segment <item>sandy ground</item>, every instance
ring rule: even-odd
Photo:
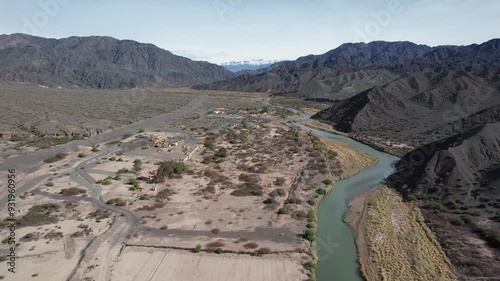
[[[62,89],[49,89],[27,84],[20,84],[0,83],[0,97],[2,101],[0,105],[0,134],[18,133],[23,134],[74,134],[86,133],[93,134],[97,132],[107,130],[136,121],[172,111],[188,103],[192,96],[188,94],[169,92],[158,90],[135,89],[122,91],[116,90]]]
[[[234,255],[228,254],[222,255],[202,253],[189,253],[185,251],[170,250],[135,247],[127,247],[123,252],[119,262],[115,266],[111,280],[122,281],[142,280],[161,281],[165,280],[174,281],[268,281],[291,281],[308,279],[301,264],[295,260],[297,256],[288,258],[275,255],[267,255],[263,257],[254,257],[243,255]]]
[[[376,192],[379,187],[380,186],[376,186],[369,190],[360,194],[352,199],[349,203],[349,207],[348,211],[349,215],[346,219],[348,224],[353,232],[358,252],[359,262],[364,276],[366,276],[366,272],[368,272],[368,260],[367,262],[368,254],[368,250],[366,246],[363,229],[361,226],[366,219],[367,205],[367,201],[374,192]]]
[[[130,218],[114,213],[99,222],[87,218],[87,214],[98,209],[79,195],[67,199],[78,202],[78,206],[63,207],[60,212],[61,219],[58,223],[33,228],[27,227],[19,229],[18,237],[32,232],[41,237],[52,230],[64,233],[62,237],[49,241],[42,238],[28,242],[22,242],[19,249],[20,259],[35,264],[20,280],[65,280],[77,265],[78,269],[72,280],[110,280],[177,280],[306,280],[308,275],[302,264],[312,260],[310,243],[301,238],[307,223],[305,215],[313,208],[306,202],[317,195],[315,188],[331,188],[323,182],[327,179],[334,181],[339,178],[339,162],[346,175],[373,164],[352,147],[339,142],[325,142],[326,146],[338,152],[337,159],[328,158],[324,152],[313,148],[313,139],[304,132],[289,130],[294,127],[281,118],[270,114],[246,113],[251,109],[263,105],[259,99],[247,93],[238,93],[238,99],[209,92],[210,96],[199,109],[140,133],[120,139],[123,151],[115,150],[107,154],[109,146],[100,142],[100,152],[91,152],[88,146],[69,151],[66,159],[50,164],[41,164],[40,170],[28,175],[20,174],[25,182],[36,175],[50,174],[30,189],[36,194],[27,193],[25,199],[20,199],[19,216],[24,215],[32,205],[53,202],[65,205],[61,199],[55,200],[62,189],[71,187],[88,188],[87,183],[74,177],[75,166],[100,154],[99,158],[84,165],[82,169],[95,180],[101,180],[109,176],[114,177],[119,169],[126,168],[129,172],[121,174],[121,179],[113,179],[110,185],[101,185],[102,202],[117,197],[126,201],[124,208],[138,217],[121,253],[117,238],[130,223]],[[143,161],[142,171],[156,171],[158,161],[184,160],[190,172],[159,184],[140,182],[141,190],[129,190],[128,180],[138,176],[132,169],[135,158]],[[262,195],[237,197],[230,194],[245,182],[239,178],[241,174],[253,174],[262,188]],[[137,135],[162,134],[180,141],[178,146],[162,150],[145,145]],[[229,156],[220,163],[203,163],[204,158],[212,155],[221,147],[227,148]],[[248,133],[248,137],[230,143],[225,128],[233,128],[239,135]],[[217,241],[223,245],[224,254],[207,253],[208,244]],[[204,140],[211,132],[217,135],[213,151],[204,147]],[[70,237],[73,233],[80,231],[79,224],[87,224],[93,231],[82,237]],[[167,188],[174,192],[168,199],[157,201],[156,195]],[[268,248],[272,252],[261,257],[253,257],[248,254],[263,248]],[[163,92],[183,93],[174,97],[176,108],[184,99],[184,92],[177,89]],[[279,189],[284,189],[284,194],[275,196],[275,205],[263,202]],[[268,167],[264,172],[249,172],[249,168],[259,163]],[[2,142],[6,154],[13,152],[12,142]],[[114,125],[122,122],[114,112],[108,116]],[[195,255],[190,250],[199,243],[204,251]],[[224,176],[224,181],[206,175],[208,171]],[[277,209],[287,207],[288,214],[277,215]],[[258,244],[257,248],[246,248],[245,244],[251,242]],[[333,171],[317,168],[320,164],[329,166]],[[64,96],[56,107],[69,102]],[[242,118],[247,120],[251,128],[244,128]],[[225,113],[219,115],[212,112],[217,108]],[[165,96],[154,96],[154,101],[158,102]],[[58,263],[58,272],[49,264]],[[161,110],[155,107],[159,112],[170,111],[170,107]],[[82,159],[76,155],[81,152],[86,154]],[[152,247],[182,248],[176,250]],[[327,157],[319,163],[317,157]],[[63,114],[55,116],[63,121]],[[283,182],[279,185],[275,182],[281,178]],[[84,248],[85,255],[78,259]],[[209,188],[211,182],[214,187],[211,192]],[[293,217],[301,212],[303,217]],[[88,99],[95,93],[81,98]],[[97,116],[88,116],[90,121]],[[143,118],[141,111],[137,118]],[[87,197],[95,193],[87,192]]]
[[[16,248],[16,252],[18,256],[17,263],[17,272],[14,279],[10,279],[11,273],[7,272],[7,266],[0,267],[0,276],[7,276],[7,280],[65,280],[77,264],[80,257],[80,253],[92,239],[101,235],[109,229],[110,219],[104,219],[99,222],[85,217],[94,208],[90,203],[84,202],[75,202],[70,208],[62,207],[59,216],[61,220],[57,223],[48,225],[24,227],[16,229],[17,240],[20,244]],[[40,196],[29,196],[26,200],[21,200],[20,210],[22,214],[26,212],[28,207],[37,204],[49,203],[55,201],[47,200]],[[89,233],[80,237],[73,237],[72,234],[84,230],[78,225],[88,225]],[[44,236],[54,232],[61,232],[64,237],[52,238],[47,238]],[[18,239],[24,237],[28,234],[34,235],[34,240],[28,241]],[[0,233],[0,237],[4,237],[8,234],[4,228]],[[0,248],[3,252],[9,246],[2,244]]]

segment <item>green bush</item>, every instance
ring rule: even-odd
[[[201,252],[202,248],[203,247],[199,244],[197,245],[196,246],[193,250],[194,253],[198,253]]]
[[[83,153],[79,153],[78,156],[79,158],[83,158],[87,156]]]
[[[72,196],[86,193],[87,191],[84,189],[73,187],[72,188],[66,189],[62,189],[60,193],[61,195],[66,196]]]
[[[104,185],[111,185],[112,183],[112,178],[110,177],[107,178],[101,181],[101,184]]]
[[[312,242],[316,240],[316,233],[314,229],[308,229],[310,228],[306,229],[304,235],[304,239],[305,239]]]
[[[137,185],[137,186],[139,185],[139,181],[138,180],[134,178],[130,178],[128,181],[128,184],[135,186]]]
[[[315,272],[317,269],[317,264],[314,262],[308,262],[304,264],[304,268],[309,271],[311,272]]]
[[[431,201],[427,203],[426,208],[433,210],[439,211],[443,211],[447,209],[445,207],[442,203],[434,201]]]
[[[483,227],[480,227],[477,229],[476,230],[483,239],[491,246],[498,249],[499,247],[500,249],[500,233],[499,233],[492,229],[488,229]]]
[[[266,201],[265,199],[263,203],[266,204],[271,204],[276,203],[276,200],[275,199],[271,197],[272,198],[267,198]]]
[[[327,194],[326,190],[322,188],[320,188],[316,190],[316,193],[320,195],[324,195],[323,196]]]
[[[450,221],[451,224],[461,226],[459,225],[464,225],[465,223],[462,219],[458,218],[456,218]]]
[[[214,153],[214,156],[221,158],[226,158],[227,156],[227,149],[223,147],[221,148]]]
[[[124,168],[122,168],[118,170],[117,173],[124,174],[124,173],[128,173],[129,172],[128,169]]]
[[[279,209],[277,213],[278,214],[288,214],[288,209],[285,207],[283,207]]]

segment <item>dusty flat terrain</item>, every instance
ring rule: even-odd
[[[2,101],[0,108],[0,133],[4,134],[13,133],[43,135],[67,135],[94,134],[147,118],[172,111],[185,105],[193,98],[188,94],[166,92],[159,90],[140,89],[123,91],[111,90],[69,89],[46,88],[35,85],[0,83],[0,97]]]
[[[122,281],[148,280],[155,281],[169,280],[174,281],[188,280],[193,281],[266,281],[270,280],[277,281],[302,280],[307,278],[301,265],[292,261],[294,257],[284,257],[280,255],[268,255],[264,257],[256,257],[228,254],[221,255],[202,253],[194,254],[183,251],[155,249],[136,247],[126,247],[116,265],[111,280]]]
[[[171,98],[175,106],[167,107],[164,112],[147,112],[155,116],[128,125],[116,122],[104,132],[86,139],[62,143],[48,149],[35,148],[33,144],[7,138],[2,140],[5,156],[0,167],[16,167],[18,176],[19,220],[35,219],[34,226],[20,225],[16,238],[25,237],[18,246],[19,259],[37,264],[21,276],[35,280],[108,280],[113,276],[130,275],[121,271],[124,261],[140,264],[144,257],[135,251],[144,247],[164,247],[161,251],[167,251],[166,260],[179,259],[186,262],[186,270],[192,267],[189,262],[199,262],[202,274],[214,266],[231,272],[220,271],[225,275],[236,270],[252,280],[305,280],[310,273],[303,265],[312,261],[314,232],[305,240],[304,233],[314,227],[314,206],[323,193],[340,177],[341,167],[338,159],[317,137],[300,131],[281,117],[283,110],[262,106],[262,97],[236,93],[190,92],[184,89],[166,89],[162,97],[167,105]],[[182,163],[187,169],[160,182],[141,175],[157,175],[162,163]],[[184,272],[166,268],[159,276],[170,274],[179,280],[191,280]],[[103,113],[104,108],[96,108],[97,112],[88,114],[89,120],[99,120],[102,114],[113,117],[116,112]],[[61,268],[56,275],[46,264],[56,260]],[[152,139],[164,138],[166,142],[155,146]],[[191,252],[198,245],[202,253]],[[47,100],[56,99],[57,95],[52,93]],[[90,96],[97,93],[79,90]],[[141,164],[137,170],[134,163],[139,160]],[[5,252],[5,243],[0,249]],[[61,124],[65,117],[60,115]]]

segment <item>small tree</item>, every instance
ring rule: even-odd
[[[169,161],[167,162],[161,162],[159,167],[156,173],[154,181],[156,183],[163,183],[167,177],[171,179],[174,175],[178,175],[186,172],[188,170],[183,162],[175,162]]]
[[[139,159],[135,159],[133,163],[134,164],[133,167],[134,171],[138,172],[138,171],[142,170],[142,166],[143,162]]]

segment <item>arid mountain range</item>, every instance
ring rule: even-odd
[[[94,36],[90,37],[73,37],[62,39],[49,39],[22,34],[0,35],[0,81],[30,82],[51,87],[78,87],[116,89],[141,87],[180,86],[208,83],[233,77],[233,73],[220,66],[206,62],[194,61],[187,58],[175,55],[152,44],[145,44],[129,40],[119,40],[109,37]]]
[[[378,85],[383,85],[412,73],[442,72],[448,70],[475,72],[484,70],[484,68],[499,65],[500,61],[498,54],[500,40],[495,39],[479,45],[461,46],[446,46],[432,47],[406,42],[386,42],[380,41],[368,43],[346,43],[322,55],[309,55],[296,60],[276,63],[266,73],[245,75],[239,76],[231,79],[210,84],[197,86],[196,88],[267,92],[278,95],[289,95],[312,99],[326,99],[335,100],[349,97]]]
[[[403,194],[405,198],[421,206],[427,222],[435,232],[462,280],[496,280],[500,273],[500,39],[467,46],[443,46],[433,47],[406,42],[347,43],[322,55],[309,55],[293,61],[278,62],[259,73],[250,72],[237,76],[221,66],[180,57],[153,45],[104,37],[72,37],[64,39],[48,39],[20,34],[0,35],[0,81],[30,82],[50,87],[117,88],[153,87],[194,85],[195,89],[228,90],[269,93],[275,96],[285,96],[327,102],[330,106],[311,117],[330,124],[337,130],[368,143],[403,147],[401,160],[396,166],[396,173],[389,177],[388,184]]]

